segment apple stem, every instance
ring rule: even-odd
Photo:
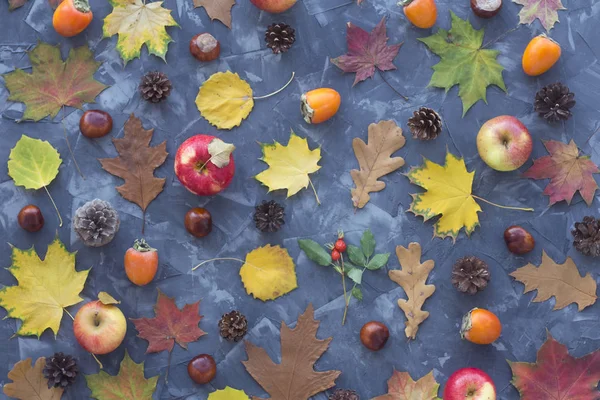
[[[243,260],[236,258],[229,257],[225,258],[215,258],[203,261],[191,269],[194,271],[201,266],[207,263],[215,261],[220,261],[224,260],[237,261],[243,263],[241,264],[246,264],[253,265],[248,263]],[[261,269],[261,268],[256,267],[256,268]]]
[[[519,207],[505,206],[494,203],[478,196],[474,195],[471,196],[474,198],[480,200],[491,205],[495,206],[499,208],[506,209],[524,211],[532,212],[535,210],[532,208],[525,208]]]
[[[253,97],[254,100],[266,99],[279,93],[289,86],[293,80],[295,76],[295,72],[292,72],[292,75],[290,79],[283,87],[276,91],[269,94],[263,96]]]
[[[63,221],[59,211],[56,204],[55,203],[46,186],[45,185],[43,186],[51,201],[56,211],[59,221],[59,227],[62,227],[63,223]]]

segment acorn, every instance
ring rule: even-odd
[[[218,40],[213,36],[209,33],[201,33],[194,36],[190,41],[189,48],[192,55],[198,60],[204,62],[212,61],[218,58],[220,54],[220,44]]]
[[[476,16],[483,18],[490,18],[498,14],[502,7],[502,0],[471,0],[470,3],[472,9]]]

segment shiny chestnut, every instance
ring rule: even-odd
[[[375,321],[370,321],[364,325],[361,329],[360,334],[360,339],[363,345],[370,350],[375,351],[382,349],[385,345],[389,337],[389,331],[386,325],[382,323]]]
[[[201,33],[196,35],[190,40],[189,47],[190,53],[198,60],[204,62],[212,61],[218,58],[220,54],[220,44],[218,40],[213,36],[209,33]]]
[[[86,137],[91,138],[99,138],[107,135],[112,130],[113,124],[112,116],[106,112],[99,110],[87,110],[81,117],[79,125],[81,133]]]
[[[186,230],[192,235],[196,237],[201,238],[207,236],[212,230],[212,218],[210,212],[206,209],[197,207],[191,209],[186,213],[184,222]]]
[[[531,234],[526,230],[520,226],[513,225],[507,228],[504,233],[504,239],[508,248],[512,253],[520,255],[525,254],[533,250],[535,244],[535,240]]]
[[[216,373],[216,365],[215,361],[213,357],[207,354],[200,354],[192,359],[188,364],[187,370],[190,377],[195,383],[201,384],[205,384],[211,381],[215,377]]]
[[[31,204],[22,208],[18,214],[18,222],[21,227],[25,230],[29,232],[36,232],[42,229],[44,225],[44,218],[42,213],[40,209],[36,206]]]

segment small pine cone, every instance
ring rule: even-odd
[[[74,383],[79,371],[76,359],[69,355],[66,355],[61,352],[55,354],[51,357],[45,359],[46,363],[43,372],[44,376],[48,381],[48,388],[57,387],[65,389]]]
[[[139,85],[139,91],[144,100],[154,103],[160,102],[166,99],[170,94],[172,87],[172,85],[166,74],[158,71],[152,71],[143,76]]]
[[[227,340],[236,342],[241,340],[245,335],[247,331],[247,318],[238,311],[235,310],[228,313],[224,314],[218,324],[220,333],[221,336]]]
[[[452,284],[461,292],[473,295],[482,290],[486,287],[490,279],[490,273],[487,264],[482,260],[473,256],[469,256],[467,257],[463,257],[457,260],[453,268],[452,275]]]
[[[584,255],[596,257],[600,256],[600,221],[591,216],[584,217],[582,222],[576,222],[574,228],[571,232],[574,238],[573,244],[576,249]]]
[[[360,400],[360,399],[358,395],[355,391],[351,390],[337,389],[333,394],[329,396],[329,400]]]
[[[295,30],[287,24],[283,23],[276,23],[269,26],[265,34],[265,40],[267,44],[267,47],[271,48],[274,54],[277,54],[287,52],[291,47],[295,41]]]
[[[99,199],[95,199],[78,208],[73,219],[73,227],[75,231],[83,241],[85,245],[93,247],[99,247],[109,243],[113,239],[119,228],[120,224],[120,220],[117,211],[107,202]]]
[[[413,116],[408,121],[408,125],[413,136],[413,138],[421,140],[431,140],[436,138],[442,132],[442,120],[438,113],[432,109],[426,107],[422,107],[413,113]]]
[[[280,229],[281,225],[285,224],[284,218],[285,216],[284,207],[272,200],[270,201],[264,201],[259,205],[255,207],[254,221],[258,229],[264,232],[275,232]]]
[[[576,103],[574,99],[574,93],[570,92],[568,87],[560,83],[555,83],[546,86],[536,93],[534,105],[534,110],[539,113],[540,116],[551,122],[556,122],[569,119],[572,115],[570,110]]]

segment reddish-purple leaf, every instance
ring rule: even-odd
[[[560,0],[513,0],[514,3],[525,6],[519,11],[520,24],[531,24],[535,19],[539,19],[543,27],[548,31],[552,29],[557,21],[559,23],[558,10],[566,10]]]
[[[513,375],[512,383],[518,390],[522,400],[595,400],[600,399],[600,392],[596,389],[600,378],[600,351],[598,350],[580,358],[574,358],[568,352],[567,347],[558,342],[548,333],[547,340],[538,351],[536,363],[516,362],[509,362]]]
[[[373,77],[376,68],[382,71],[393,70],[397,69],[393,62],[402,44],[387,45],[388,38],[386,33],[385,16],[380,22],[370,33],[350,23],[347,26],[347,37],[348,53],[339,57],[332,59],[332,63],[341,69],[345,72],[356,72],[354,85],[369,78]]]
[[[578,190],[588,206],[592,203],[595,192],[598,186],[592,174],[600,173],[598,167],[591,161],[589,156],[579,156],[579,151],[573,140],[568,144],[550,140],[543,143],[550,154],[534,161],[534,165],[523,174],[528,178],[537,179],[552,179],[543,192],[550,197],[550,206],[564,199],[569,205],[575,193]]]

